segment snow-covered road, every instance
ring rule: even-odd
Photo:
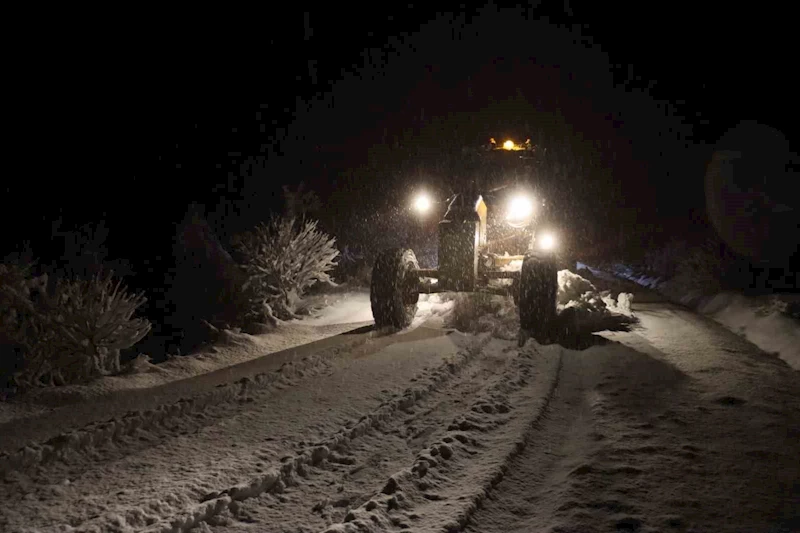
[[[466,530],[471,532],[576,531],[642,531],[787,532],[800,529],[800,378],[778,358],[759,353],[753,346],[707,319],[669,305],[651,304],[638,307],[644,328],[634,333],[618,333],[607,336],[623,344],[590,349],[580,353],[564,351],[561,378],[545,424],[528,434],[526,448],[509,466],[509,474],[498,484]]]
[[[0,450],[13,451],[28,436],[61,435],[44,445],[31,442],[25,452],[0,455],[0,530],[5,531],[127,531],[301,532],[352,531],[721,531],[797,531],[800,526],[800,374],[716,323],[672,305],[658,302],[633,305],[643,327],[633,332],[605,334],[589,349],[578,351],[528,342],[521,350],[514,341],[456,332],[432,320],[398,336],[361,331],[317,343],[314,349],[274,355],[283,364],[249,363],[249,370],[229,370],[229,380],[194,389],[190,399],[163,402],[101,424],[82,426],[74,419],[68,434],[21,421],[18,435],[0,435]]]

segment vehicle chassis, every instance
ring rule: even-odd
[[[447,292],[478,292],[512,296],[519,309],[521,328],[530,331],[546,331],[556,314],[557,272],[554,253],[529,250],[525,255],[501,256],[488,253],[487,238],[487,207],[480,196],[477,202],[450,207],[438,226],[439,248],[438,253],[439,265],[437,269],[420,269],[412,249],[391,249],[380,253],[374,265],[370,293],[373,315],[377,327],[390,326],[402,328],[410,325],[416,311],[419,294]],[[501,270],[502,266],[515,260],[522,260],[522,268],[518,271]],[[512,279],[511,284],[494,287],[489,284],[492,279]]]

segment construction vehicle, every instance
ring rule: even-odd
[[[521,327],[537,339],[547,335],[557,316],[556,300],[557,290],[556,236],[547,228],[543,211],[546,204],[528,191],[512,187],[501,187],[482,193],[470,191],[453,194],[444,201],[447,210],[438,223],[438,268],[421,268],[412,249],[394,248],[380,252],[373,266],[370,297],[373,316],[377,328],[391,327],[402,329],[410,326],[416,313],[420,294],[448,292],[479,292],[512,296],[518,307]],[[420,213],[428,212],[438,202],[429,194],[422,192],[414,199],[413,206]],[[505,141],[497,150],[516,151],[512,141]],[[490,204],[502,212],[491,217],[486,199],[493,198]],[[518,150],[531,150],[529,143]]]

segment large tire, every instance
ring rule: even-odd
[[[557,312],[557,294],[558,286],[556,261],[552,254],[534,252],[526,255],[522,266],[519,285],[519,304],[520,328],[526,331],[541,343],[552,336],[556,324]]]
[[[509,291],[515,306],[519,307],[520,282],[519,278],[513,278]]]
[[[415,255],[411,249],[389,249],[380,253],[375,261],[372,274],[370,295],[371,307],[376,327],[380,328],[389,326],[402,329],[410,325],[416,313],[419,296],[419,276],[415,273],[419,268]]]

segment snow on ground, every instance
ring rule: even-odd
[[[48,452],[32,443],[24,449],[32,461],[0,462],[0,529],[11,532],[114,531],[246,533],[252,531],[287,531],[306,533],[416,531],[524,532],[537,531],[594,533],[608,531],[681,532],[800,531],[800,375],[715,322],[664,301],[646,304],[638,293],[629,311],[642,321],[634,331],[602,332],[580,350],[529,341],[521,348],[492,329],[476,334],[446,329],[459,312],[489,309],[489,322],[513,321],[507,298],[468,299],[441,295],[421,298],[420,308],[434,318],[401,334],[373,332],[349,335],[358,342],[335,341],[275,370],[239,379],[213,391],[209,401],[172,404],[134,417],[65,434],[51,444],[64,453]],[[626,303],[613,279],[606,284],[562,274],[563,285],[574,288],[584,306],[614,305],[624,311]]]
[[[151,364],[145,353],[130,363],[122,375],[103,377],[91,383],[35,390],[21,397],[0,403],[0,424],[22,417],[45,413],[64,404],[87,400],[121,390],[150,388],[208,373],[273,353],[310,343],[370,324],[372,320],[368,291],[349,291],[330,295],[315,297],[315,304],[321,307],[311,318],[280,323],[273,331],[259,335],[231,332],[225,332],[223,340],[187,356],[174,356],[159,364]]]
[[[330,359],[320,374],[296,377],[277,386],[262,387],[254,380],[240,395],[202,410],[202,416],[179,417],[169,424],[155,425],[117,440],[114,445],[76,451],[63,461],[52,461],[39,468],[8,473],[11,483],[0,488],[0,499],[9,504],[0,517],[0,526],[6,531],[56,530],[63,524],[83,530],[139,530],[164,527],[180,517],[207,513],[210,504],[214,515],[223,513],[234,500],[274,494],[304,475],[304,470],[323,459],[335,469],[337,464],[349,471],[353,463],[348,444],[374,426],[399,416],[400,426],[413,430],[402,415],[435,392],[451,390],[443,386],[475,359],[486,340],[439,331],[420,340],[407,335],[377,351],[353,352],[347,357]],[[481,372],[482,366],[472,366],[469,372]],[[398,452],[391,445],[384,452]],[[413,443],[407,453],[414,453]]]
[[[629,292],[618,292],[615,299],[611,290],[601,291],[587,279],[566,269],[558,272],[558,301],[559,310],[570,308],[578,308],[589,312],[610,313],[631,315],[631,304],[633,300],[633,294]]]
[[[697,310],[719,322],[770,354],[776,354],[788,363],[793,369],[800,370],[800,321],[786,316],[785,309],[790,302],[800,302],[800,295],[778,295],[748,298],[740,294],[725,292],[704,299],[698,303]]]
[[[455,295],[446,293],[435,293],[433,294],[423,294],[419,297],[417,313],[408,331],[423,324],[436,325],[441,325],[446,317],[454,307],[455,301]]]
[[[471,516],[466,531],[486,533],[549,531],[589,533],[611,531],[680,532],[791,532],[799,529],[800,465],[796,460],[800,451],[800,378],[775,358],[768,358],[720,326],[669,304],[644,304],[635,309],[643,327],[635,332],[603,334],[621,344],[599,345],[582,352],[564,351],[561,376],[545,421],[526,435],[524,450],[507,464],[508,474],[489,491],[481,509]]]
[[[34,417],[46,413],[51,412],[52,408],[45,405],[14,401],[4,401],[0,403],[0,424],[10,422],[16,419]]]
[[[200,350],[189,356],[175,356],[160,364],[151,364],[145,353],[130,363],[122,375],[104,377],[89,384],[40,389],[10,401],[0,402],[0,425],[14,420],[53,412],[56,408],[123,390],[152,388],[235,365],[266,355],[309,343],[369,324],[372,320],[368,291],[354,289],[320,294],[309,298],[310,305],[317,308],[308,318],[279,323],[275,330],[261,335],[249,335],[244,333],[224,332],[224,341]],[[566,270],[559,272],[559,308],[571,307],[581,312],[584,322],[594,322],[593,331],[616,330],[612,314],[630,314],[627,297],[620,293],[619,300],[625,304],[619,308],[608,291],[600,293],[586,280]],[[514,338],[517,328],[516,309],[507,298],[494,298],[496,309],[480,308],[473,319],[480,319],[483,324],[460,324],[466,331],[491,331],[504,338]],[[444,325],[456,302],[457,295],[448,293],[420,295],[417,314],[411,326],[399,334],[405,334],[426,323],[436,326]],[[506,268],[512,270],[520,270],[522,261],[513,261]]]
[[[369,290],[363,291],[349,291],[345,293],[337,293],[330,295],[325,295],[325,300],[321,302],[322,308],[310,317],[292,322],[310,326],[323,326],[339,324],[361,323],[372,322],[373,318],[370,305],[370,299]]]
[[[632,281],[644,287],[655,290],[670,300],[693,309],[713,319],[746,339],[768,353],[777,355],[795,369],[800,371],[800,320],[787,314],[788,305],[798,305],[800,296],[792,294],[779,294],[751,297],[729,291],[707,296],[695,293],[685,292],[669,281],[639,273],[626,265],[614,265],[611,269],[613,275]],[[610,273],[578,263],[578,268],[585,267],[595,275],[608,277]]]

